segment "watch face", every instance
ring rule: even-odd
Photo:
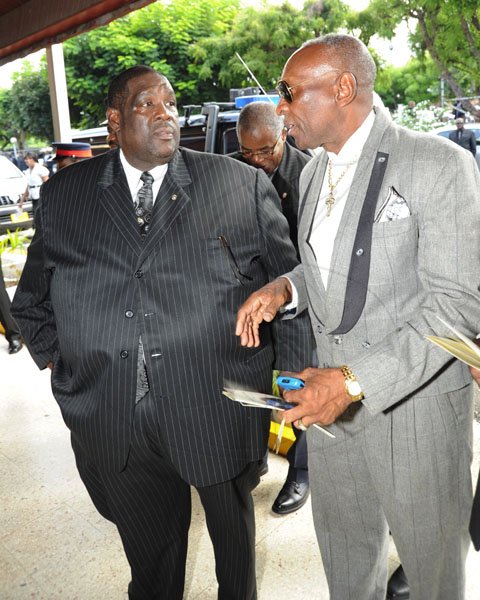
[[[356,396],[361,394],[362,390],[360,385],[358,381],[348,381],[347,383],[347,387],[348,393],[352,396]]]

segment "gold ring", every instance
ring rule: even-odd
[[[307,429],[307,427],[303,424],[302,419],[303,418],[300,418],[297,420],[296,427],[302,431],[306,431]]]

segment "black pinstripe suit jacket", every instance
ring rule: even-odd
[[[299,181],[301,172],[311,157],[297,149],[288,143],[285,143],[282,159],[271,180],[272,183],[276,190],[281,202],[282,211],[288,221],[290,232],[290,237],[294,244],[298,253],[298,232],[297,226],[299,202]],[[229,155],[233,158],[247,164],[243,156],[240,152],[236,152]]]
[[[55,175],[42,189],[37,228],[12,308],[33,357],[41,369],[53,360],[52,387],[67,426],[93,462],[107,469],[122,470],[127,459],[134,410],[138,341],[142,337],[151,392],[156,402],[159,441],[183,478],[194,485],[208,485],[234,477],[248,461],[259,459],[265,451],[269,420],[269,412],[244,408],[221,396],[224,379],[265,391],[270,389],[272,367],[297,370],[309,364],[312,349],[308,318],[275,325],[276,344],[272,344],[271,327],[264,327],[260,349],[243,349],[234,334],[236,311],[249,294],[271,279],[289,270],[296,262],[294,249],[289,239],[286,221],[278,209],[278,197],[264,173],[229,158],[181,149],[172,160],[156,200],[149,235],[142,241],[134,216],[133,204],[117,150],[66,168]]]

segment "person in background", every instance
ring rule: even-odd
[[[55,150],[55,155],[53,158],[57,165],[57,171],[82,160],[93,157],[90,143],[74,142],[65,143],[61,142],[53,142],[52,146]]]
[[[3,275],[1,257],[0,253],[0,321],[5,331],[5,337],[8,342],[8,354],[15,354],[22,349],[23,345],[19,328],[11,314],[11,303],[7,292]]]
[[[33,153],[29,152],[25,154],[24,159],[28,168],[23,171],[27,179],[27,186],[25,191],[23,194],[19,204],[20,209],[22,209],[24,203],[29,197],[32,201],[34,220],[41,187],[49,178],[49,172],[47,167],[40,165],[37,161],[37,156]]]
[[[464,128],[464,119],[460,117],[455,120],[457,131],[452,131],[449,135],[449,139],[459,145],[463,148],[470,151],[474,157],[476,155],[477,147],[475,133],[472,131]]]
[[[251,292],[298,263],[274,189],[264,173],[223,156],[179,148],[180,127],[174,90],[165,76],[146,66],[135,66],[119,74],[109,86],[107,117],[121,147],[61,170],[43,188],[38,223],[12,307],[32,357],[40,368],[52,367],[52,389],[68,426],[79,472],[98,511],[117,526],[131,569],[130,600],[183,599],[192,485],[198,490],[214,549],[219,600],[256,600],[254,490],[259,481],[258,462],[266,452],[270,420],[270,411],[244,407],[221,394],[227,380],[243,388],[271,391],[272,368],[295,370],[295,365],[308,365],[312,354],[307,318],[292,328],[280,323],[266,327],[262,350],[241,349],[234,334],[235,311]]]
[[[303,168],[309,162],[310,157],[287,143],[283,118],[276,115],[274,103],[259,101],[246,105],[240,112],[236,126],[240,151],[229,155],[236,159],[261,169],[268,175],[279,196],[282,210],[289,224],[290,237],[298,253],[297,228],[297,217],[299,201],[299,178]],[[289,468],[286,480],[272,506],[272,512],[281,515],[285,515],[297,510],[305,504],[309,495],[308,464],[307,444],[305,432],[294,427],[295,440],[287,454]],[[267,456],[260,466],[262,474],[267,471]]]
[[[299,242],[301,265],[253,294],[239,310],[236,331],[245,347],[254,347],[261,342],[258,327],[283,308],[287,317],[308,306],[321,368],[302,371],[296,375],[305,381],[304,389],[284,393],[285,399],[297,405],[284,413],[286,420],[307,428],[315,422],[328,427],[334,439],[313,428],[308,429],[309,469],[314,523],[332,600],[385,600],[387,590],[389,533],[390,529],[408,581],[411,600],[463,600],[465,591],[465,561],[469,545],[468,525],[472,502],[471,478],[473,386],[467,367],[427,341],[426,335],[447,336],[448,330],[438,316],[473,338],[472,323],[478,322],[480,271],[480,175],[473,157],[445,139],[399,127],[374,106],[372,93],[376,74],[375,62],[363,43],[351,35],[331,34],[307,42],[288,59],[277,87],[281,99],[277,109],[299,148],[323,147],[322,151],[305,166],[300,179]]]

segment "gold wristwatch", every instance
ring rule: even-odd
[[[362,391],[361,387],[357,379],[348,366],[342,365],[340,369],[345,379],[344,383],[346,392],[352,402],[360,401],[364,399],[364,395]]]

